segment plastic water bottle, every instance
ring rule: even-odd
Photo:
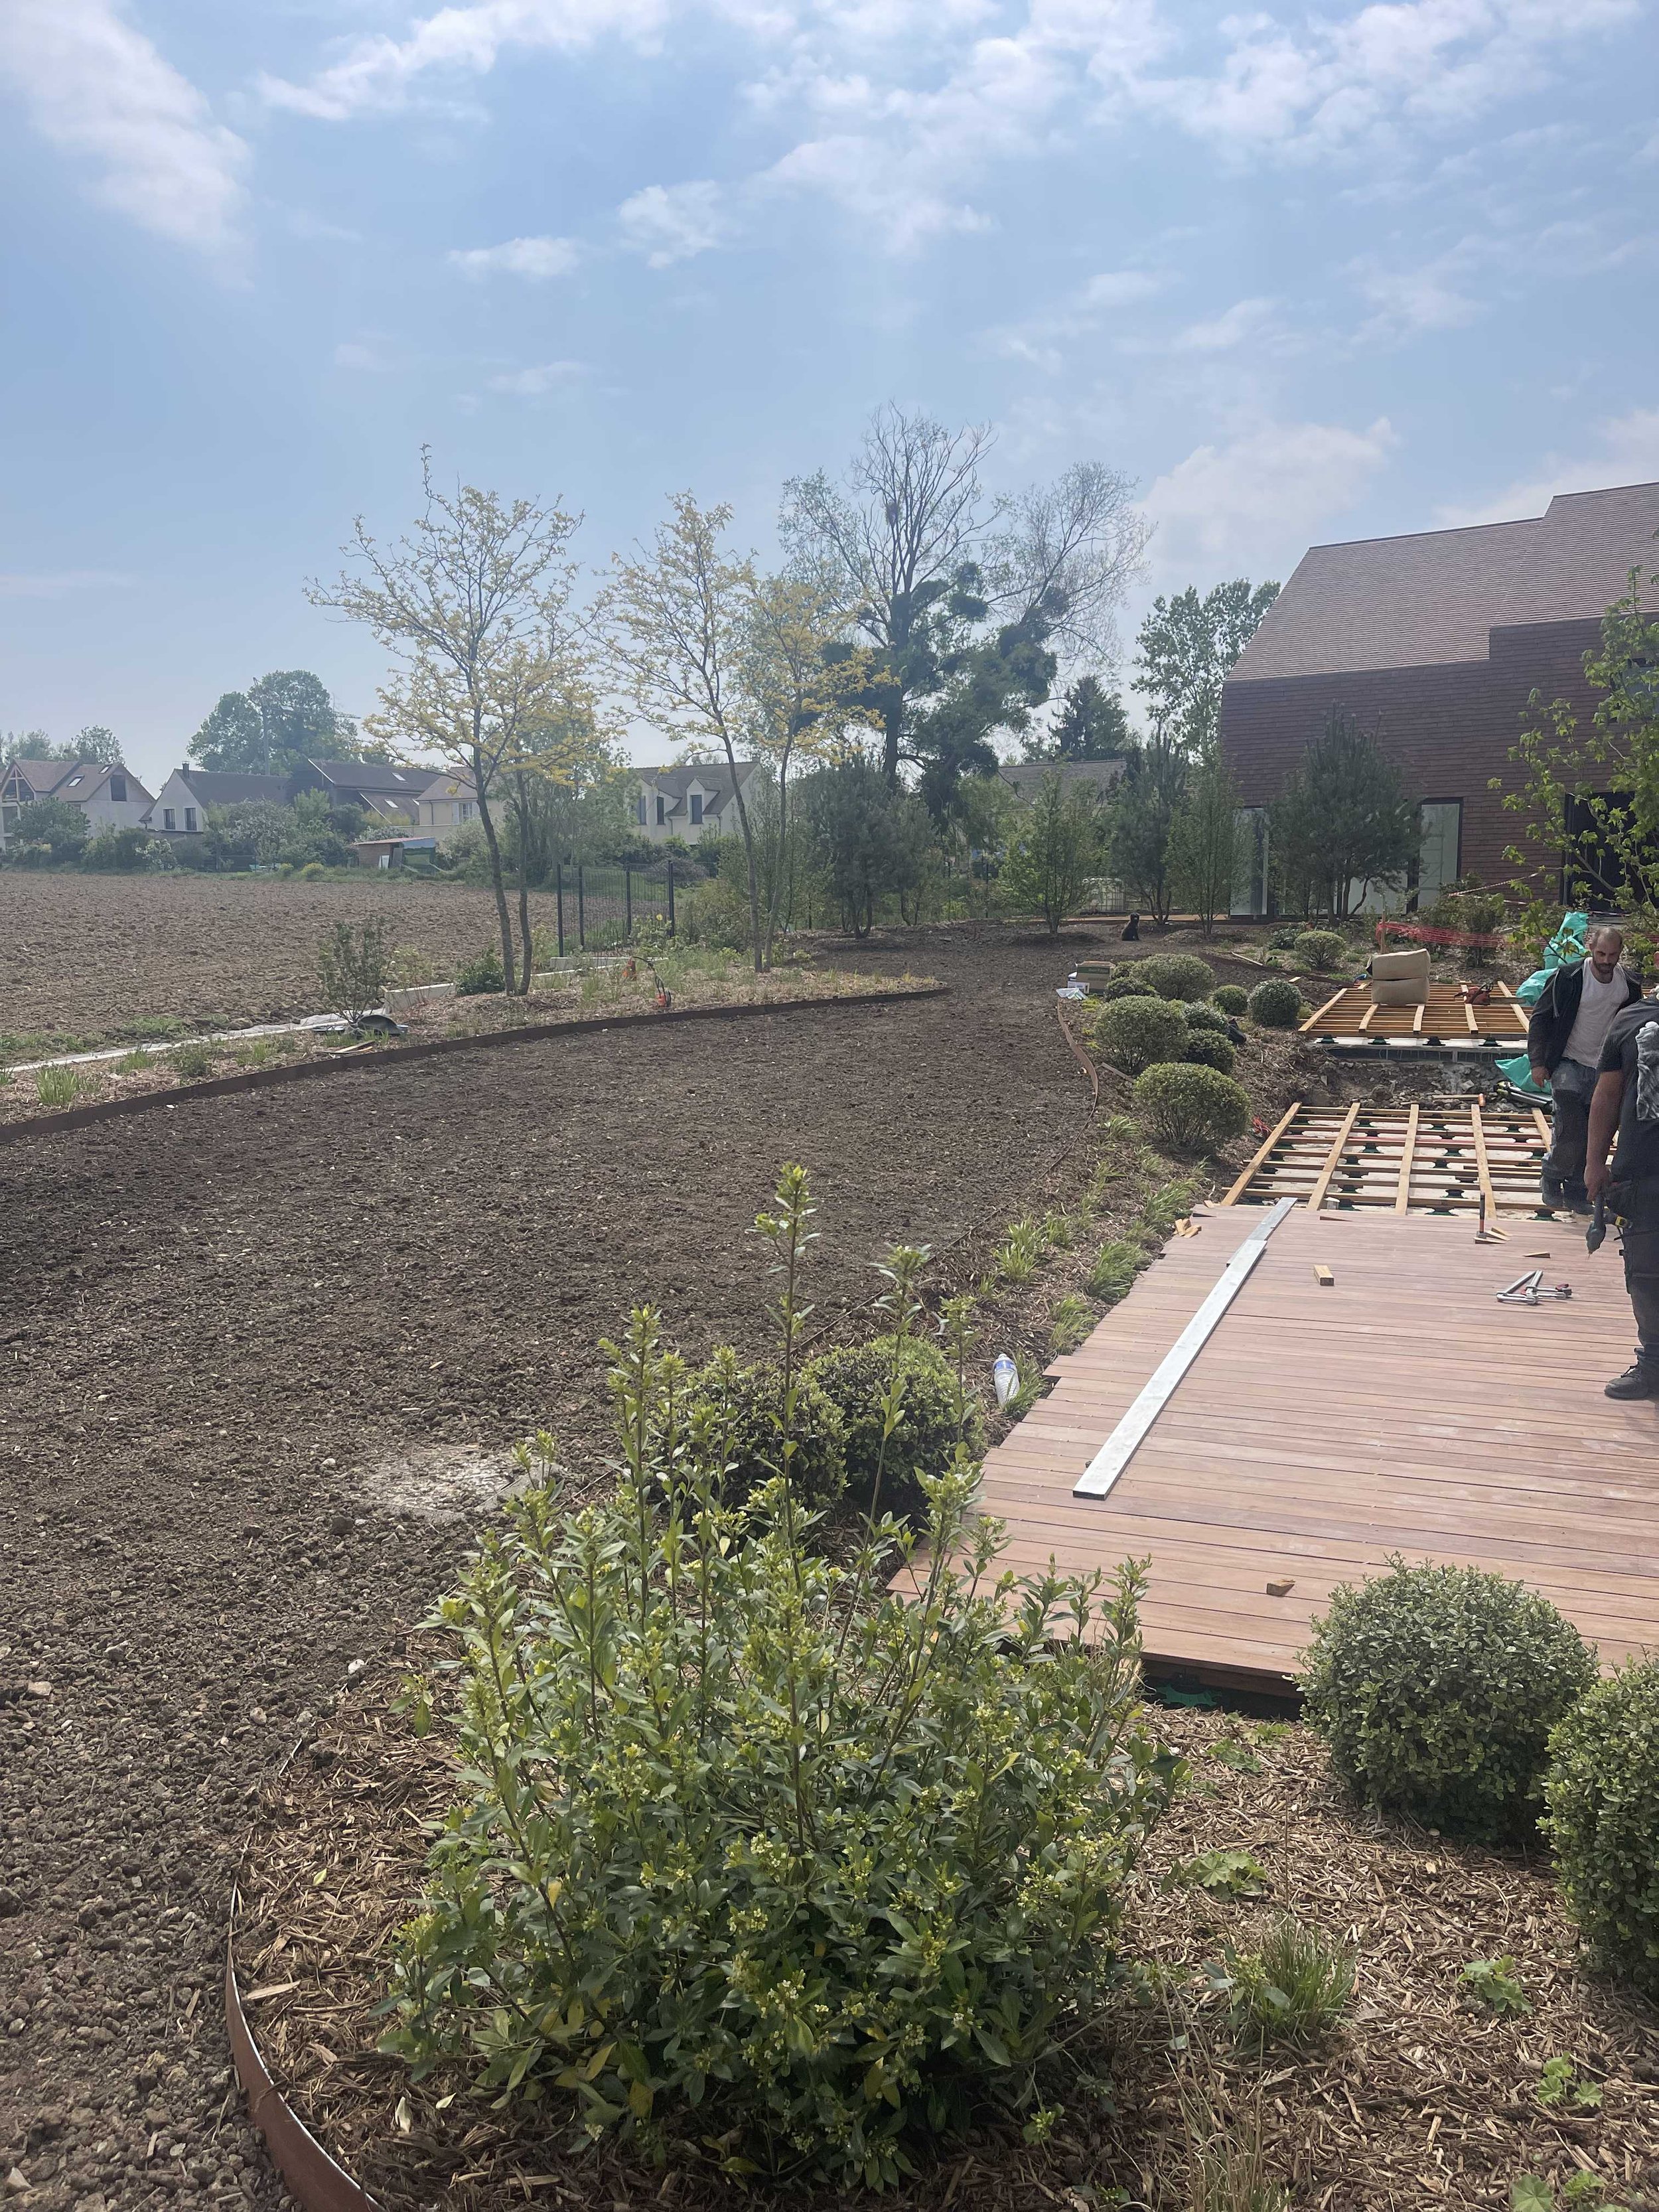
[[[1006,1407],[1018,1388],[1018,1373],[1017,1364],[1013,1358],[1006,1352],[998,1356],[993,1365],[993,1378],[997,1403],[1000,1409]]]

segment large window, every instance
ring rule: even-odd
[[[702,794],[694,793],[690,797],[690,818],[692,825],[700,825],[703,819],[703,799]]]
[[[166,807],[163,811],[163,828],[166,832],[173,832],[176,828],[176,820],[175,809]]]
[[[1419,910],[1433,904],[1442,893],[1457,882],[1461,869],[1461,800],[1425,800],[1420,810],[1421,835],[1416,868],[1408,880],[1409,904]]]
[[[128,796],[127,785],[125,775],[112,773],[110,778],[109,793],[111,801],[118,803],[125,803]]]
[[[647,824],[647,800],[641,793],[635,799],[635,818],[637,826],[643,827]]]
[[[1231,913],[1237,916],[1264,917],[1269,911],[1268,811],[1264,805],[1238,809],[1237,818],[1241,835],[1240,870],[1235,882]]]
[[[187,807],[184,809],[185,819],[185,827],[186,833],[194,833],[198,828],[198,810],[193,807]]]
[[[662,826],[665,823],[666,815],[666,807],[665,798],[659,793],[655,802],[655,819],[657,826]]]

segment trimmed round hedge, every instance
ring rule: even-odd
[[[1216,1068],[1184,1060],[1150,1066],[1135,1083],[1135,1103],[1157,1137],[1176,1151],[1210,1151],[1243,1133],[1250,1122],[1250,1100],[1243,1086]]]
[[[1188,1001],[1206,997],[1214,986],[1215,977],[1208,963],[1198,955],[1181,952],[1163,952],[1148,955],[1139,963],[1139,973],[1158,994],[1166,999]]]
[[[1347,957],[1349,951],[1347,941],[1340,933],[1332,931],[1314,930],[1303,933],[1297,937],[1292,949],[1297,960],[1319,973],[1332,970]]]
[[[1228,1016],[1236,1017],[1244,1014],[1248,1010],[1249,994],[1242,987],[1233,984],[1223,984],[1210,994],[1210,1003]]]
[[[1552,1762],[1544,1784],[1548,1813],[1542,1825],[1554,1844],[1557,1872],[1569,1909],[1588,1942],[1605,1964],[1650,1996],[1659,1996],[1659,1661],[1628,1662],[1618,1673],[1595,1685],[1559,1722],[1551,1739]]]
[[[1294,1027],[1302,1017],[1302,1000],[1297,987],[1287,978],[1268,977],[1251,989],[1247,1003],[1249,1015],[1259,1026],[1284,1029]]]
[[[1134,971],[1115,973],[1094,995],[1101,1001],[1111,1001],[1131,996],[1151,997],[1158,995],[1151,984],[1146,981]]]
[[[1213,1005],[1200,1000],[1188,1003],[1183,1009],[1184,1016],[1189,1029],[1196,1030],[1206,1030],[1223,1036],[1228,1035],[1228,1021],[1226,1014]]]
[[[1189,1031],[1180,1057],[1183,1063],[1204,1065],[1226,1075],[1232,1075],[1236,1064],[1236,1049],[1227,1037],[1207,1029],[1195,1029]]]
[[[958,1428],[956,1407],[956,1376],[940,1348],[923,1338],[896,1340],[904,1389],[899,1421],[883,1453],[881,1402],[892,1376],[896,1340],[890,1334],[862,1345],[831,1349],[807,1364],[806,1376],[836,1405],[842,1419],[847,1499],[862,1513],[891,1514],[913,1522],[926,1522],[927,1501],[919,1477],[942,1474],[951,1465],[960,1441],[975,1458],[984,1450],[982,1422],[977,1407],[969,1400],[965,1428]]]
[[[1328,1614],[1314,1621],[1302,1674],[1308,1717],[1326,1734],[1333,1765],[1362,1799],[1429,1826],[1492,1841],[1525,1837],[1540,1810],[1550,1733],[1597,1679],[1596,1653],[1554,1606],[1516,1582],[1480,1570],[1407,1563],[1395,1558],[1388,1573],[1359,1585],[1334,1589]]]
[[[719,1486],[724,1504],[738,1505],[780,1471],[781,1442],[775,1419],[781,1401],[781,1377],[775,1367],[743,1368],[730,1348],[723,1346],[692,1380],[681,1412],[685,1425],[705,1409],[725,1434],[726,1468]],[[791,1478],[795,1495],[809,1510],[820,1510],[836,1504],[845,1486],[845,1440],[842,1412],[821,1385],[805,1376],[799,1388]]]
[[[1189,1035],[1181,1006],[1156,997],[1133,996],[1103,1005],[1095,1018],[1092,1034],[1097,1048],[1104,1060],[1129,1076],[1137,1076],[1156,1063],[1177,1060]]]

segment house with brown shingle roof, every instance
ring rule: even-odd
[[[87,817],[89,831],[141,826],[151,796],[137,777],[120,763],[109,767],[93,761],[19,759],[10,762],[0,775],[0,850],[15,832],[22,807],[40,799],[52,798],[79,806]]]
[[[1221,741],[1244,805],[1256,817],[1258,868],[1243,912],[1266,912],[1265,811],[1334,705],[1352,712],[1402,771],[1411,796],[1423,804],[1424,839],[1407,896],[1424,903],[1462,873],[1495,883],[1513,872],[1503,857],[1519,825],[1489,781],[1516,782],[1515,747],[1532,690],[1569,700],[1584,726],[1598,703],[1583,673],[1583,653],[1599,642],[1602,611],[1626,591],[1629,569],[1659,570],[1659,483],[1555,496],[1541,517],[1310,548],[1225,680],[1220,716]],[[1644,602],[1659,609],[1659,588],[1648,582]]]

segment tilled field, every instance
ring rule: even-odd
[[[497,939],[493,895],[484,888],[410,882],[313,883],[187,874],[116,876],[43,873],[0,870],[0,1033],[103,1036],[142,1017],[171,1016],[205,1026],[277,1019],[318,1011],[317,943],[337,920],[385,919],[393,942],[427,957],[441,975]],[[532,900],[532,927],[555,927],[554,901],[538,895]]]
[[[875,1291],[868,1265],[901,1234],[966,1258],[960,1239],[1017,1214],[1056,1154],[1086,1133],[1090,1091],[1054,1020],[1054,948],[957,931],[933,935],[901,957],[953,983],[953,995],[911,1006],[844,1006],[667,1031],[621,1030],[231,1097],[18,1145],[1,1156],[0,1488],[0,2180],[14,2165],[40,2212],[279,2201],[229,2080],[217,1984],[229,1882],[253,1797],[307,1712],[325,1711],[352,1662],[383,1650],[446,1583],[504,1447],[537,1425],[555,1428],[578,1468],[602,1470],[606,1424],[596,1343],[636,1300],[657,1301],[690,1353],[723,1338],[757,1352],[767,1291],[750,1224],[783,1159],[806,1163],[822,1208],[812,1291],[828,1328]]]

